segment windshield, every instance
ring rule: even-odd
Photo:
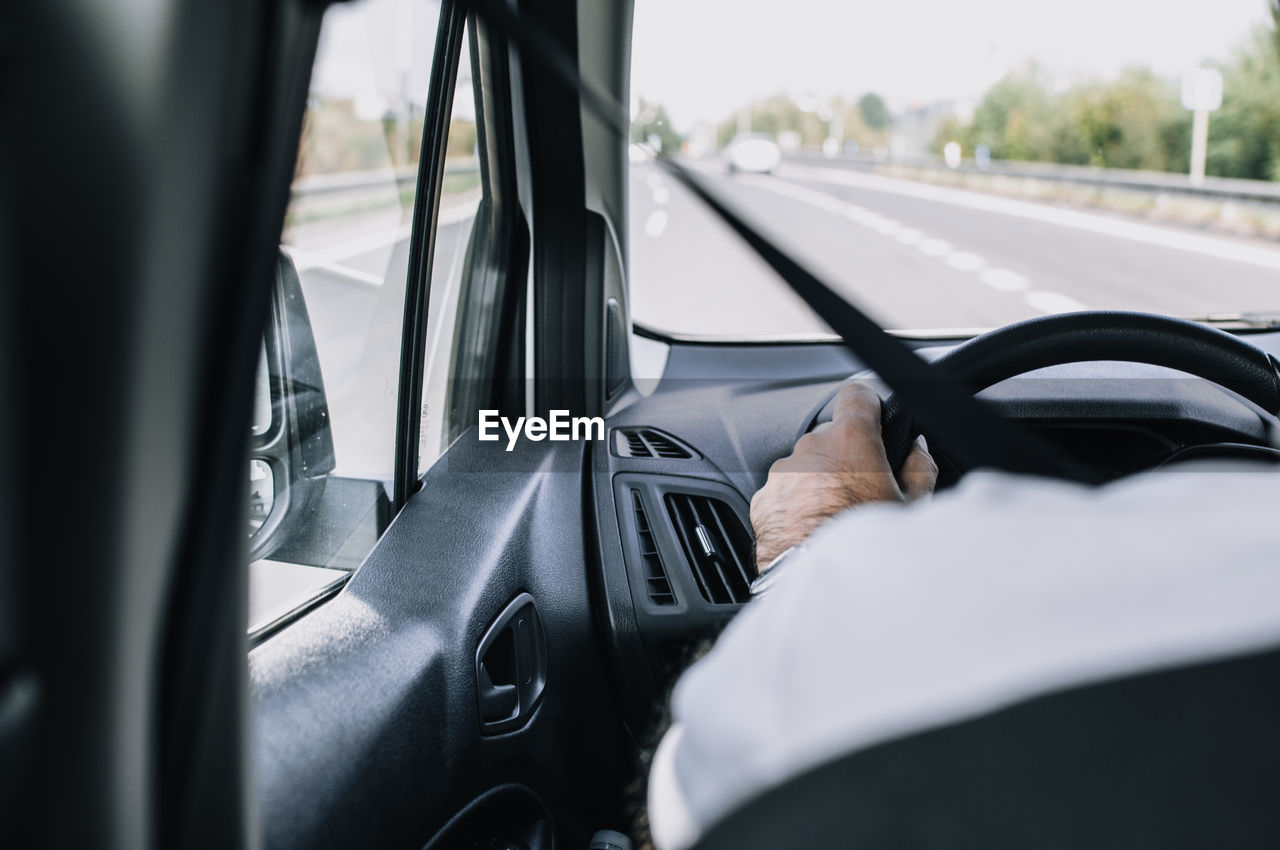
[[[1269,0],[1089,0],[1057,6],[1004,0],[886,3],[793,0],[782,14],[759,14],[737,2],[640,0],[634,12],[629,256],[632,312],[635,323],[666,334],[739,339],[829,333],[829,329],[739,240],[650,160],[650,149],[677,152],[765,233],[888,328],[924,332],[975,331],[1045,314],[1084,309],[1129,309],[1200,318],[1274,313],[1280,309],[1280,40]]]

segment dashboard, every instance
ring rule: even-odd
[[[609,621],[601,631],[611,637],[624,705],[637,707],[632,722],[643,728],[643,712],[663,691],[698,642],[726,622],[747,599],[746,586],[753,574],[748,499],[764,483],[769,466],[815,423],[843,382],[866,371],[840,344],[737,345],[673,343],[661,380],[649,397],[633,397],[608,418],[607,446],[591,452],[599,568],[598,608]],[[1278,461],[1276,416],[1223,387],[1187,373],[1140,363],[1104,361],[1051,366],[1003,381],[978,394],[999,413],[1030,428],[1074,462],[1089,466],[1107,480],[1189,459],[1222,458]],[[930,442],[940,468],[939,488],[954,484],[960,474],[939,442]],[[1280,334],[1264,333],[1245,338],[1266,352],[1280,353]],[[951,345],[920,341],[914,345],[922,356],[935,359]]]

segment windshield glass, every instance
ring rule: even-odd
[[[636,323],[669,334],[737,339],[830,332],[745,245],[650,161],[648,148],[678,153],[764,232],[888,328],[919,331],[978,330],[1048,313],[1097,308],[1141,310],[1191,317],[1280,311],[1280,39],[1269,0],[1086,0],[1057,6],[1000,0],[877,3],[792,0],[781,14],[765,14],[731,1],[640,0],[636,5],[633,44],[629,254],[632,313]]]

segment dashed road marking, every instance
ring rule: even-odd
[[[667,203],[670,196],[669,190],[663,186],[660,185],[652,189],[652,198],[654,203],[660,205]]]
[[[939,259],[957,271],[974,273],[979,281],[995,290],[1024,293],[1023,300],[1030,308],[1046,314],[1078,311],[1088,308],[1075,299],[1057,292],[1039,290],[1030,292],[1030,282],[1025,276],[1007,269],[989,266],[985,258],[975,253],[957,249],[944,239],[928,236],[919,229],[905,226],[895,220],[856,204],[843,202],[828,193],[774,179],[756,183],[760,187],[841,216],[850,221],[887,236],[904,245],[916,247],[922,254]],[[652,216],[645,229],[649,233]]]
[[[1088,232],[1192,253],[1280,270],[1280,251],[1270,247],[1257,246],[1080,211],[876,175],[831,169],[788,165],[783,168],[783,176],[900,195],[977,210],[1008,215]]]
[[[647,217],[644,227],[644,231],[648,236],[653,237],[660,236],[665,229],[668,222],[668,216],[666,212],[662,210],[655,210]]]
[[[1003,268],[987,268],[980,273],[979,278],[982,282],[993,288],[1004,291],[1026,291],[1029,287],[1029,281],[1025,276]]]
[[[946,263],[953,268],[963,271],[978,271],[986,267],[986,262],[984,258],[974,253],[961,251],[954,251],[945,257]]]
[[[926,238],[917,244],[917,249],[928,256],[939,257],[949,254],[952,250],[950,243],[945,240],[937,238]]]

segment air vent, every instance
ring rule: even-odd
[[[691,451],[662,432],[648,428],[616,429],[614,438],[615,452],[619,457],[636,458],[687,459],[692,457]]]
[[[649,600],[657,606],[668,606],[676,604],[676,598],[666,574],[643,503],[640,492],[632,488],[631,493],[637,535],[646,586]]]
[[[752,539],[736,513],[724,502],[713,498],[683,494],[667,494],[666,505],[702,595],[709,603],[722,604],[746,602],[750,598],[749,586],[753,572],[747,567],[752,550]]]

